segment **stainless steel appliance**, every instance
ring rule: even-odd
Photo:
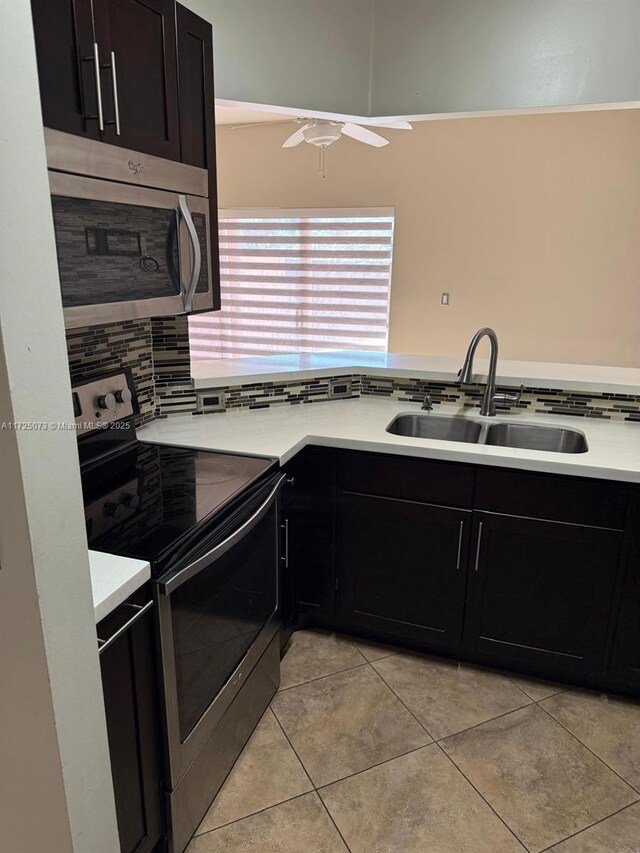
[[[284,477],[273,460],[147,444],[137,441],[134,428],[125,429],[136,411],[131,376],[123,371],[73,387],[77,422],[83,427],[79,437],[88,539],[92,549],[148,560],[152,566],[165,742],[165,783],[169,851],[182,852],[279,685],[279,569],[281,558],[279,512]]]
[[[209,219],[208,174],[205,170],[47,129],[45,134],[59,272],[66,327],[75,327],[144,317],[170,315],[213,309],[213,284],[217,259],[212,257]]]

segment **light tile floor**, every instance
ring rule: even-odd
[[[505,853],[553,851],[557,853],[640,853],[640,704],[544,682],[320,632],[299,631],[282,663],[282,684],[189,846],[187,853]]]

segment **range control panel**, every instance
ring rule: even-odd
[[[86,380],[73,385],[73,403],[77,434],[81,435],[105,428],[117,421],[128,418],[137,413],[138,409],[133,381],[130,371],[123,370],[95,379]]]

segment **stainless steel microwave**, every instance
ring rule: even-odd
[[[153,316],[174,315],[214,309],[212,259],[210,209],[207,195],[208,177],[205,170],[47,129],[45,133],[53,216],[65,325],[71,328]]]

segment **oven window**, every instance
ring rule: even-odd
[[[106,202],[53,195],[52,200],[53,214],[63,306],[68,307],[176,296],[180,293],[176,220],[176,212],[172,209]]]
[[[276,508],[275,503],[261,521],[236,546],[185,583],[171,594],[171,609],[176,671],[180,737],[183,742],[223,687],[277,607],[277,586],[278,566]]]

